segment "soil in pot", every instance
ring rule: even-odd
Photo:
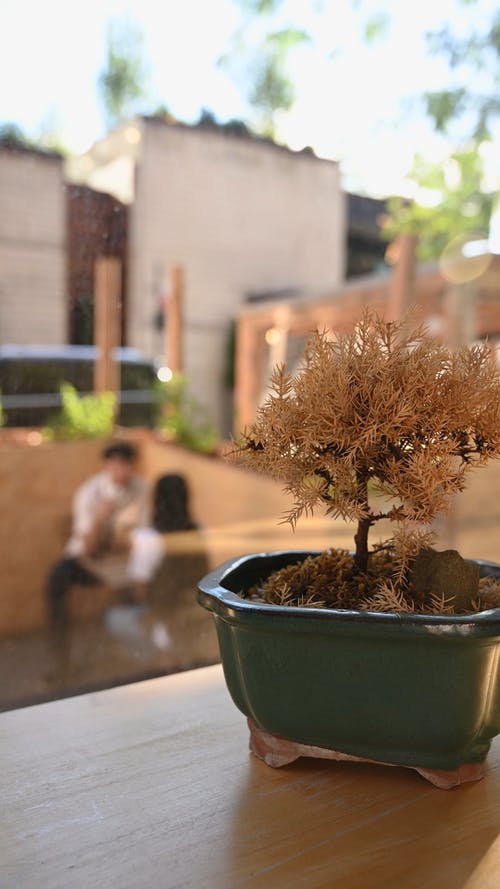
[[[248,589],[241,592],[242,597],[275,605],[374,611],[383,612],[437,614],[472,613],[500,606],[500,580],[493,576],[479,577],[479,568],[463,559],[453,550],[437,552],[429,548],[424,551],[423,556],[413,561],[413,567],[398,576],[398,563],[393,553],[385,548],[372,553],[366,571],[357,570],[352,554],[345,550],[333,549],[308,557],[302,561],[281,568]]]

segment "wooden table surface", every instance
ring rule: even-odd
[[[371,765],[303,760],[276,771],[249,755],[247,722],[230,701],[219,666],[0,714],[0,888],[5,889],[129,889],[181,889],[231,889],[235,887],[331,889],[500,889],[500,780],[500,744],[495,741],[490,756],[490,771],[483,781],[449,791],[437,790],[412,771]]]

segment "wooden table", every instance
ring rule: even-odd
[[[327,889],[498,889],[500,882],[500,806],[500,743],[494,743],[486,780],[449,791],[435,789],[412,771],[364,764],[338,764],[304,759],[278,771],[249,756],[247,723],[228,698],[220,667],[212,667],[0,715],[0,888],[5,889],[181,889],[233,889],[237,887]]]

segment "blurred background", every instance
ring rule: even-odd
[[[277,361],[296,367],[312,330],[349,331],[366,304],[394,320],[415,306],[433,334],[454,347],[488,339],[495,361],[500,340],[500,14],[495,0],[438,0],[419,8],[391,0],[176,0],[131,2],[90,0],[82,7],[56,0],[3,0],[0,9],[0,536],[0,710],[217,661],[219,652],[210,618],[195,603],[196,580],[229,556],[265,549],[351,545],[352,529],[319,516],[302,520],[295,533],[278,523],[288,504],[278,485],[223,459],[229,440],[253,420]],[[167,472],[184,477],[198,531],[180,552],[166,537],[165,556],[142,614],[109,584],[71,590],[64,661],[54,655],[45,580],[69,538],[74,490],[99,469],[102,449],[113,438],[130,440],[139,450],[138,472],[153,486]],[[439,542],[468,556],[499,561],[500,475],[495,465],[480,471],[437,529]]]

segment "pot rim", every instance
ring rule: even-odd
[[[462,628],[466,632],[474,627],[496,625],[500,634],[500,608],[490,609],[470,614],[439,615],[425,614],[378,612],[363,610],[274,605],[245,599],[224,585],[226,577],[249,561],[257,559],[291,557],[305,557],[309,555],[319,555],[323,550],[281,550],[251,553],[229,559],[219,565],[200,580],[198,586],[198,601],[207,609],[222,616],[232,612],[248,613],[289,618],[300,616],[319,618],[324,621],[330,620],[361,623],[366,622],[381,624],[401,624],[425,627],[449,627],[455,630]],[[467,559],[483,569],[495,569],[492,573],[500,577],[500,564],[485,560]]]

